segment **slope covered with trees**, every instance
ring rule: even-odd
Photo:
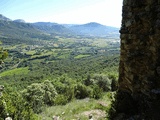
[[[45,109],[52,107],[63,106],[73,101],[86,99],[93,100],[95,103],[99,99],[104,101],[103,96],[106,96],[106,92],[109,92],[116,90],[117,86],[117,73],[119,57],[119,45],[120,47],[119,39],[114,37],[89,37],[78,35],[67,35],[49,34],[45,25],[40,30],[31,24],[25,23],[24,22],[0,20],[3,30],[0,27],[1,34],[1,38],[3,42],[3,49],[9,51],[7,52],[3,51],[1,56],[3,59],[6,58],[0,69],[0,85],[4,85],[5,88],[1,97],[0,95],[0,119],[4,119],[7,115],[7,113],[15,120],[23,119],[28,120],[35,120],[42,119]],[[86,110],[93,109],[93,108],[104,111],[109,109],[100,103],[96,104],[98,106],[88,106]],[[46,115],[54,113],[45,112],[47,120],[51,119],[51,116]],[[78,113],[72,111],[72,119],[76,117]],[[107,99],[111,99],[111,94],[107,93]],[[66,113],[65,118],[67,119],[71,118]],[[78,116],[83,118],[83,115],[78,115]],[[76,107],[77,111],[82,111],[84,110],[79,110]],[[60,115],[60,111],[56,114]],[[52,30],[53,25],[49,30]],[[7,54],[8,56],[6,59]]]

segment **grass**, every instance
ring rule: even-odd
[[[36,51],[34,50],[29,50],[31,51],[24,52],[28,55],[32,55],[36,53]]]
[[[85,55],[81,54],[79,55],[78,55],[75,57],[73,57],[77,59],[87,57],[91,55]]]
[[[96,41],[93,41],[92,45],[94,46],[101,47],[104,48],[102,47],[107,47],[108,45],[107,41],[104,39],[97,39]]]
[[[0,74],[1,77],[6,76],[17,74],[27,74],[29,72],[28,67],[23,67],[25,68],[17,68],[10,70],[5,71],[1,73]]]
[[[59,40],[59,42],[68,43],[74,43],[75,41],[75,39],[73,38],[59,38],[58,42]]]
[[[70,57],[69,56],[69,54],[64,54],[59,56],[58,57],[58,58],[63,59]]]
[[[88,116],[90,112],[91,113],[93,114],[93,117],[97,115],[99,113],[92,113],[94,111],[101,111],[103,112],[103,116],[99,116],[98,120],[107,120],[107,118],[104,118],[104,114],[107,115],[105,112],[107,111],[108,107],[110,107],[110,93],[105,93],[105,94],[102,99],[97,100],[88,98],[80,100],[74,100],[71,102],[65,105],[61,106],[56,106],[46,107],[44,111],[40,114],[39,113],[39,117],[40,117],[47,120],[52,120],[52,116],[56,115],[57,116],[61,116],[59,117],[65,120],[77,120],[79,117],[82,120],[88,120]],[[105,106],[101,105],[101,103],[103,103],[107,105]]]

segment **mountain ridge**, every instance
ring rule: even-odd
[[[75,31],[79,34],[83,35],[98,36],[107,36],[111,34],[114,34],[114,36],[119,36],[119,28],[112,27],[110,26],[106,26],[95,22],[92,22],[88,23],[80,25],[71,26],[70,29],[73,31]]]
[[[21,19],[18,19],[14,20],[14,22],[26,23],[25,20]]]
[[[60,24],[52,22],[37,22],[35,23],[31,23],[32,25],[43,32],[51,34],[63,34],[63,35],[67,34],[71,34],[71,31],[64,26]]]
[[[0,15],[0,20],[3,21],[12,21],[12,20],[6,17],[1,14]]]
[[[53,37],[57,35],[60,36],[78,36],[76,35],[91,37],[107,37],[109,36],[114,38],[114,37],[118,38],[119,36],[119,28],[112,27],[103,25],[99,23],[93,22],[88,23],[84,24],[60,24],[52,22],[42,22],[28,23],[21,19],[13,20],[10,19],[0,14],[0,38],[7,37],[15,39],[26,39],[24,38],[31,39],[41,39],[48,40],[55,38]]]

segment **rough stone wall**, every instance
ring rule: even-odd
[[[146,119],[146,115],[149,115],[151,119],[155,119],[155,115],[157,117],[159,113],[155,113],[158,109],[160,112],[160,107],[156,107],[160,104],[160,0],[123,0],[122,19],[121,31],[120,29],[121,37],[120,35],[121,41],[120,67],[119,70],[119,84],[118,97],[117,110],[119,113],[123,113],[133,115],[137,115],[142,118]]]

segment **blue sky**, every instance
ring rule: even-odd
[[[119,27],[120,27],[121,23],[122,0],[0,0],[0,14],[2,14],[7,17],[13,20],[18,19],[22,19],[26,21],[27,22],[36,22],[40,21],[49,22],[54,22],[64,24],[62,23],[73,24],[82,24],[90,22],[96,22],[100,23],[104,25]]]

